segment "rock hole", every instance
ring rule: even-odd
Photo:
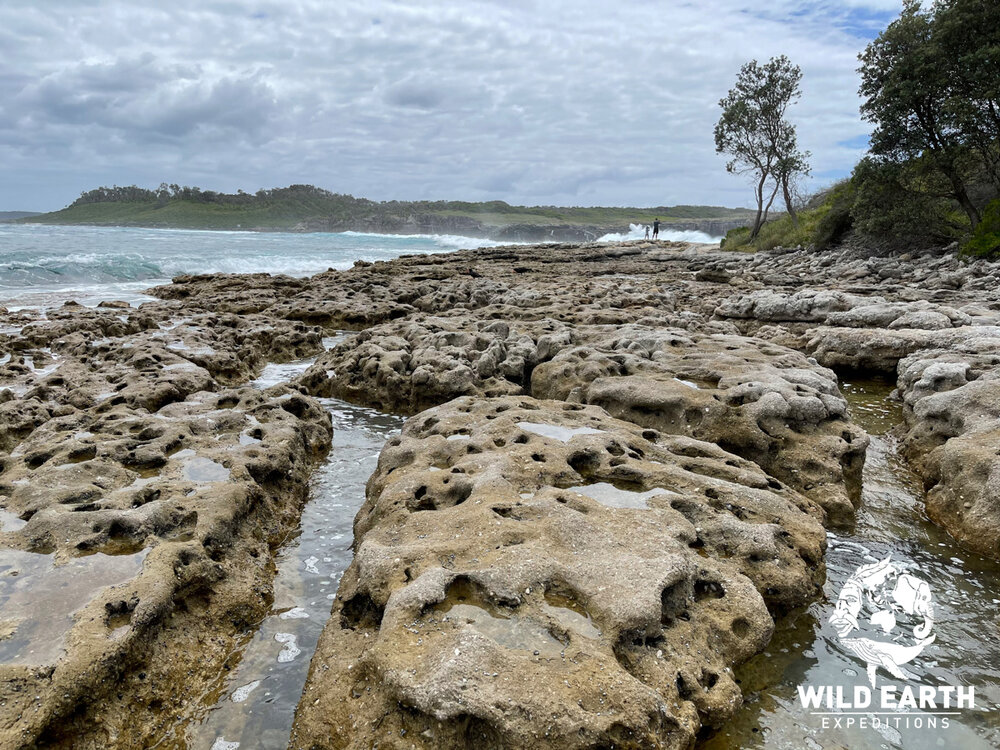
[[[678,614],[686,608],[689,600],[690,584],[687,579],[682,579],[665,587],[661,593],[661,624],[665,626],[671,625]]]
[[[721,583],[702,579],[695,582],[694,589],[695,601],[702,601],[708,599],[719,599],[725,597],[725,590]]]
[[[732,632],[740,639],[746,638],[750,631],[750,625],[749,621],[742,617],[733,620],[730,626]]]
[[[353,630],[360,628],[376,629],[380,626],[384,609],[377,605],[367,593],[358,593],[343,603],[341,610],[341,626]]]
[[[678,694],[681,699],[687,701],[691,700],[694,693],[692,689],[688,686],[687,682],[679,672],[676,681],[676,685]]]

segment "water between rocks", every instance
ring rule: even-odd
[[[828,533],[826,598],[779,621],[768,649],[735,671],[747,701],[738,714],[720,730],[699,745],[699,750],[731,750],[735,748],[766,748],[770,750],[832,750],[836,748],[926,750],[932,748],[990,749],[1000,747],[1000,718],[995,711],[1000,703],[1000,564],[962,549],[947,533],[927,520],[922,499],[922,485],[897,454],[897,443],[888,431],[903,420],[899,404],[888,399],[893,386],[882,381],[842,382],[853,420],[872,435],[863,476],[862,502],[853,530]],[[911,564],[911,574],[929,583],[935,605],[934,630],[937,639],[906,667],[919,676],[919,681],[898,680],[879,670],[878,684],[947,686],[975,686],[976,710],[965,710],[949,718],[949,728],[928,728],[928,714],[909,709],[910,716],[896,714],[891,724],[880,729],[864,728],[846,726],[847,715],[826,718],[830,726],[823,729],[821,717],[800,706],[797,686],[843,685],[848,696],[856,685],[866,685],[865,665],[841,644],[829,621],[842,587],[859,566],[884,559],[889,554],[894,561]]]
[[[364,499],[365,484],[374,470],[383,443],[400,429],[404,419],[331,399],[320,399],[331,415],[334,430],[333,443],[329,457],[312,478],[310,497],[302,513],[298,532],[284,543],[277,557],[272,611],[255,632],[248,635],[231,656],[225,670],[207,694],[190,698],[201,707],[194,712],[194,720],[175,727],[153,747],[198,750],[253,750],[287,747],[295,709],[305,683],[310,660],[328,616],[343,572],[351,561],[352,522]],[[268,366],[254,385],[263,388],[289,379],[305,371],[311,361]],[[327,348],[337,341],[329,339]]]
[[[1000,702],[1000,565],[961,549],[946,533],[925,519],[920,484],[900,459],[889,430],[901,421],[899,406],[889,399],[890,385],[878,382],[843,383],[854,420],[873,436],[864,473],[863,498],[854,530],[828,533],[826,598],[781,619],[769,648],[736,671],[746,697],[745,705],[728,724],[699,743],[700,750],[877,748],[915,750],[944,747],[986,749],[1000,746],[1000,724],[995,711]],[[303,511],[299,533],[282,548],[278,558],[273,612],[237,650],[211,692],[197,699],[203,706],[193,721],[176,728],[155,747],[224,750],[286,746],[294,714],[318,638],[325,623],[342,573],[351,560],[352,521],[364,498],[364,486],[374,467],[383,442],[400,429],[403,419],[328,398],[334,425],[333,451],[313,480],[312,497]],[[866,684],[864,665],[841,645],[829,621],[842,585],[859,566],[891,555],[930,585],[936,607],[934,629],[938,639],[908,666],[929,684],[975,686],[977,709],[949,717],[950,728],[918,729],[901,722],[878,729],[822,725],[822,719],[799,705],[797,686]],[[302,371],[307,363],[294,363],[267,372],[258,384],[264,387]]]

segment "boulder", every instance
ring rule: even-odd
[[[823,580],[823,512],[807,498],[764,474],[757,466],[708,443],[618,421],[597,407],[519,397],[463,398],[413,416],[383,451],[355,525],[355,557],[342,581],[332,616],[320,640],[293,729],[292,748],[399,746],[426,748],[482,746],[560,748],[689,747],[702,725],[719,725],[743,701],[731,668],[765,646],[773,627],[770,614],[811,600]]]

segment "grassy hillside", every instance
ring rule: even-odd
[[[400,231],[411,225],[473,230],[521,225],[537,227],[585,226],[602,228],[625,227],[630,223],[651,223],[655,217],[669,223],[705,220],[742,221],[750,214],[746,210],[707,206],[683,206],[646,208],[594,207],[512,206],[500,201],[481,203],[438,201],[378,202],[335,194],[310,186],[295,186],[249,194],[226,195],[197,189],[162,186],[160,191],[131,188],[99,188],[86,194],[65,209],[28,218],[32,223],[134,226],[207,229],[332,230],[383,228],[388,231]]]

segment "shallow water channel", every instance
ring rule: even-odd
[[[730,723],[699,743],[700,750],[755,748],[788,750],[972,748],[1000,747],[1000,723],[995,710],[1000,703],[1000,565],[961,549],[945,532],[928,521],[923,509],[921,485],[898,456],[890,429],[901,421],[899,406],[888,398],[892,386],[881,382],[843,383],[854,420],[872,435],[864,473],[863,496],[854,529],[828,532],[826,598],[781,619],[769,648],[736,671],[747,701]],[[176,728],[155,747],[215,750],[285,747],[316,643],[329,614],[342,572],[351,561],[351,527],[383,442],[400,429],[403,419],[327,398],[334,426],[333,451],[313,479],[312,495],[303,512],[299,532],[283,546],[278,556],[273,611],[233,654],[226,671],[200,701],[203,707],[190,722]],[[843,686],[846,695],[857,685],[868,685],[864,662],[842,644],[829,620],[844,584],[860,566],[890,557],[929,585],[933,597],[935,641],[905,666],[919,677],[915,682],[900,681],[879,670],[878,684],[975,686],[976,709],[958,711],[929,728],[930,715],[913,709],[882,718],[876,730],[867,712],[802,708],[798,686]],[[263,388],[299,373],[308,362],[270,367],[256,385]],[[858,726],[862,714],[870,720],[865,728]]]
[[[311,479],[310,497],[303,510],[298,531],[285,542],[277,555],[272,611],[230,656],[225,670],[208,692],[195,700],[201,705],[190,721],[174,727],[152,747],[191,750],[250,750],[287,747],[294,716],[318,639],[329,615],[342,573],[350,563],[353,519],[364,500],[365,484],[374,470],[383,442],[398,432],[404,419],[332,399],[319,399],[331,415],[334,431],[331,453]],[[263,389],[302,374],[312,360],[268,366],[253,385]],[[325,341],[327,349],[343,337],[338,336]]]
[[[155,747],[226,750],[287,747],[294,713],[307,677],[310,659],[329,615],[341,575],[351,561],[352,521],[364,498],[364,485],[374,469],[383,442],[399,430],[403,419],[333,400],[321,399],[331,414],[334,428],[333,449],[312,480],[311,496],[302,513],[299,530],[279,551],[272,612],[230,658],[229,668],[200,702],[204,705],[191,723],[178,727]]]
[[[897,443],[888,431],[902,420],[899,404],[888,399],[892,386],[883,382],[846,382],[841,385],[850,404],[852,419],[872,435],[863,476],[862,502],[854,529],[828,533],[826,598],[780,620],[768,649],[735,671],[747,698],[744,706],[731,722],[699,745],[699,750],[758,748],[778,750],[888,749],[921,750],[929,748],[981,749],[1000,747],[1000,722],[996,710],[1000,702],[1000,564],[962,549],[953,539],[927,519],[922,500],[922,485],[897,454]],[[932,717],[929,712],[906,707],[878,717],[878,729],[871,709],[802,708],[798,686],[841,686],[849,699],[856,685],[868,685],[864,661],[843,645],[830,621],[845,582],[863,565],[880,561],[891,555],[892,561],[907,565],[907,573],[928,583],[933,599],[935,640],[905,666],[917,679],[900,681],[879,668],[876,685],[911,686],[974,686],[975,710],[948,711],[953,715]],[[882,638],[888,639],[904,628],[895,628]]]

